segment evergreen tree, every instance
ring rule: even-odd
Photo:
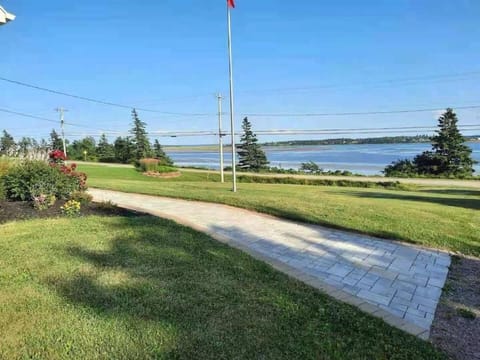
[[[96,151],[97,153],[98,160],[101,162],[114,162],[115,160],[115,150],[113,145],[109,143],[107,138],[105,134],[102,134],[102,135],[98,143]]]
[[[258,143],[258,140],[255,134],[253,133],[251,125],[247,117],[244,119],[242,124],[243,134],[240,141],[241,143],[238,148],[239,163],[239,167],[244,170],[257,171],[266,168],[269,163],[264,152]]]
[[[59,135],[58,134],[53,128],[50,134],[50,146],[51,150],[59,150],[63,151],[63,142]]]
[[[0,139],[0,155],[12,155],[11,153],[15,151],[16,147],[16,144],[14,139],[12,135],[11,135],[5,130],[3,130],[3,134],[1,138]]]
[[[19,152],[24,156],[28,154],[28,152],[35,148],[36,141],[35,140],[35,139],[27,137],[22,137],[22,138],[18,143]]]
[[[43,138],[42,138],[38,144],[38,149],[41,150],[46,150],[44,151],[48,150],[49,146],[48,142]]]
[[[133,126],[130,132],[133,136],[134,150],[134,159],[138,161],[143,158],[151,157],[151,147],[148,138],[148,134],[146,130],[146,123],[140,120],[137,113],[134,108],[132,111]]]
[[[319,167],[319,165],[312,161],[310,161],[306,163],[301,163],[299,170],[307,173],[318,174],[322,173],[323,169]]]
[[[92,137],[86,137],[79,140],[75,140],[72,144],[68,146],[68,155],[69,159],[76,160],[80,160],[97,161],[96,146],[96,140]]]
[[[457,176],[472,175],[474,171],[473,167],[474,161],[471,156],[472,150],[465,143],[465,139],[461,134],[457,126],[458,120],[456,114],[449,107],[444,114],[439,118],[438,129],[435,136],[431,137],[432,143],[432,150],[423,153],[415,158],[414,162],[420,174],[449,175]]]
[[[164,151],[161,145],[158,140],[159,139],[155,139],[153,146],[153,154],[154,158],[160,160],[160,164],[162,165],[171,166],[173,165],[173,161],[171,159]]]
[[[118,137],[114,143],[114,147],[115,161],[121,163],[126,163],[124,164],[131,163],[134,159],[134,151],[135,145],[130,137],[121,138],[123,137]]]
[[[384,171],[386,176],[405,176],[426,175],[453,176],[457,177],[470,176],[474,173],[473,165],[476,163],[471,156],[472,150],[465,143],[465,139],[461,134],[457,126],[458,120],[456,114],[449,107],[444,114],[438,119],[438,129],[435,136],[431,137],[432,145],[432,149],[416,156],[412,161],[406,159],[397,161],[386,167]]]

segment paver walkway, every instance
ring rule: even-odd
[[[420,337],[427,338],[434,315],[446,278],[451,259],[448,254],[343,231],[328,229],[320,226],[297,223],[225,205],[93,189],[89,189],[95,201],[111,201],[120,206],[171,219],[209,234],[271,264],[278,269],[326,292],[333,297],[357,306],[365,311],[382,318],[388,323]]]

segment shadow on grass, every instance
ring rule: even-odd
[[[379,230],[365,231],[352,226],[340,225],[338,223],[315,217],[309,218],[308,215],[302,214],[294,210],[290,211],[282,208],[279,208],[263,205],[257,209],[252,209],[253,211],[257,211],[269,214],[281,218],[300,223],[321,226],[336,230],[339,230],[351,233],[351,235],[367,235],[381,239],[392,240],[397,240],[414,244],[418,244],[419,243],[397,232],[384,230]]]
[[[447,195],[470,196],[480,196],[480,190],[466,189],[421,189],[417,190],[417,191],[425,193],[440,194]]]
[[[463,208],[467,209],[480,210],[480,199],[464,198],[459,197],[455,198],[449,197],[421,196],[414,195],[410,194],[405,194],[385,192],[352,192],[348,195],[355,196],[361,198],[386,199],[409,201],[423,202]]]
[[[249,256],[215,241],[203,234],[168,221],[146,216],[137,218],[124,218],[109,230],[118,235],[111,239],[106,250],[93,250],[83,246],[66,247],[64,256],[91,265],[77,274],[48,278],[48,285],[68,301],[76,305],[92,309],[100,317],[125,318],[133,324],[148,322],[160,327],[171,326],[178,330],[175,348],[168,353],[155,353],[164,357],[213,359],[224,358],[308,359],[327,358],[386,358],[393,354],[402,358],[434,359],[441,357],[431,346],[351,307],[337,302],[255,260]]]

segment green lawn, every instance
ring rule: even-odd
[[[430,344],[391,327],[351,306],[338,302],[308,286],[293,280],[245,254],[211,239],[205,235],[167,221],[148,216],[133,217],[90,217],[75,219],[64,218],[6,223],[0,226],[0,359],[10,359],[194,359],[442,359],[443,355],[435,351]]]
[[[239,191],[235,194],[230,191],[230,184],[221,184],[217,173],[206,174],[184,171],[181,177],[167,180],[146,177],[131,168],[116,168],[97,165],[81,165],[80,170],[87,172],[89,186],[122,191],[216,202],[252,209],[282,217],[370,234],[382,237],[401,240],[437,248],[450,250],[480,257],[480,191],[476,190],[429,188],[419,188],[414,191],[402,191],[325,186],[313,186],[273,184],[239,184]]]

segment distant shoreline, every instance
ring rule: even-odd
[[[304,141],[300,140],[298,141],[289,141],[270,143],[262,143],[261,146],[265,148],[285,148],[292,147],[296,148],[300,147],[317,146],[347,145],[370,145],[393,144],[426,144],[430,143],[430,140],[426,141],[416,141],[380,142],[375,141],[369,142],[360,142],[326,143],[330,140],[313,140]],[[214,152],[218,151],[218,144],[211,144],[207,145],[176,145],[172,146],[164,145],[163,147],[166,151],[175,152]],[[480,137],[475,136],[467,139],[467,143],[480,143]],[[224,145],[224,151],[226,152],[231,150],[230,145]],[[354,141],[358,139],[349,139]]]

